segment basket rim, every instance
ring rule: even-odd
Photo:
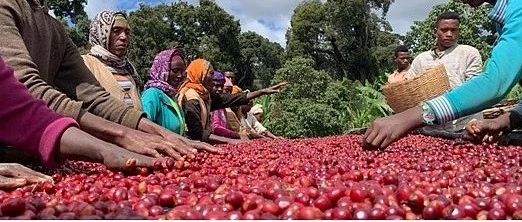
[[[423,72],[422,74],[414,76],[413,78],[404,80],[404,81],[395,82],[391,83],[387,83],[382,86],[381,89],[394,87],[395,86],[405,84],[414,81],[419,78],[423,77],[424,75],[428,74],[428,72],[434,69],[443,68],[444,70],[444,72],[446,72],[445,66],[443,64],[439,64]],[[447,77],[447,73],[444,74],[446,74]]]

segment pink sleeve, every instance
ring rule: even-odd
[[[0,99],[0,124],[0,144],[11,146],[21,149],[33,155],[39,156],[43,163],[48,166],[53,166],[55,163],[56,152],[59,147],[60,140],[63,133],[69,127],[77,126],[77,123],[72,119],[63,117],[48,108],[45,103],[32,97],[25,86],[20,83],[15,79],[13,70],[7,67],[3,60],[0,57],[0,95],[2,95],[2,99]]]
[[[240,137],[238,133],[231,130],[226,127],[226,121],[224,111],[224,109],[220,109],[222,110],[217,110],[212,112],[212,118],[213,134],[224,137],[229,138],[236,139],[240,139]]]

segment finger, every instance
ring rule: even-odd
[[[52,177],[46,175],[35,171],[19,164],[7,163],[2,163],[4,164],[0,164],[0,175],[5,176],[25,179],[27,182],[32,183],[44,182],[48,181],[52,181]]]
[[[366,140],[365,138],[366,143],[371,144],[373,144],[373,142],[377,136],[379,134],[378,129],[373,129],[370,133],[366,138]]]
[[[18,164],[18,168],[16,169],[20,169],[23,172],[34,177],[40,178],[46,181],[51,181],[53,180],[52,177],[34,170],[31,169],[22,165]]]
[[[134,158],[135,160],[135,167],[152,167],[154,162],[156,159],[148,156],[141,155],[139,156]]]
[[[366,130],[363,136],[363,139],[365,139],[370,135],[373,130],[373,123],[371,123]]]
[[[193,148],[191,142],[184,140],[176,138],[175,139],[167,141],[168,142],[168,146],[173,148],[174,149],[179,153],[182,155],[187,155],[191,153],[196,153],[197,151],[197,150]]]
[[[215,153],[218,152],[219,152],[220,149],[209,144],[205,143],[195,143],[193,146],[197,149],[203,150]]]
[[[163,149],[159,147],[161,147],[161,145],[156,145],[156,149],[152,149],[153,148],[147,148],[143,150],[143,151],[139,153],[142,154],[150,156],[157,158],[158,158],[162,157],[160,153],[156,150],[157,149],[161,149],[159,150]]]
[[[378,134],[375,138],[374,140],[373,138],[372,146],[377,147],[383,148],[381,146],[384,141],[388,136],[386,134],[380,133],[382,134]]]
[[[20,178],[9,178],[1,176],[0,177],[0,190],[9,189],[13,189],[27,185],[27,180]]]
[[[488,143],[490,141],[490,137],[492,137],[488,134],[486,134],[483,139],[482,142]]]
[[[285,81],[286,82],[282,82],[278,84],[275,86],[273,87],[280,88],[287,85],[289,83]]]
[[[174,143],[176,144],[172,144],[172,149],[173,149],[179,153],[179,154],[183,155],[187,155],[193,153],[192,150],[193,148],[185,144],[179,143]]]
[[[133,158],[131,158],[127,160],[124,167],[126,169],[132,169],[136,167],[136,164],[137,160]]]
[[[172,157],[177,160],[179,160],[183,157],[181,155],[172,148],[168,147],[169,148],[164,148],[164,150],[163,150],[168,156]]]
[[[475,130],[475,128],[476,124],[471,122],[469,122],[466,126],[466,131],[470,134],[475,136],[476,135]]]
[[[386,137],[382,143],[381,145],[381,149],[384,149],[388,147],[391,143],[396,142],[394,141],[395,139],[391,137]]]

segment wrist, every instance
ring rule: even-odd
[[[159,134],[158,130],[154,126],[151,121],[145,118],[142,118],[139,122],[138,126],[138,130],[149,133],[154,134]]]
[[[424,123],[425,125],[423,118],[423,111],[422,107],[418,106],[413,108],[412,108],[400,114],[401,115],[403,115],[403,119],[405,124],[408,126],[408,130],[410,130],[423,125]]]
[[[422,123],[426,124],[427,125],[435,125],[437,121],[436,116],[433,110],[430,105],[426,103],[422,103],[421,108],[422,112],[421,116],[422,118]]]
[[[123,129],[120,129],[111,133],[112,138],[112,142],[113,140],[115,144],[125,147],[126,141],[126,139],[129,133],[129,129],[125,128],[121,128]]]

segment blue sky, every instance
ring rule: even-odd
[[[254,31],[274,42],[278,42],[284,47],[286,43],[285,36],[294,8],[303,0],[215,0],[217,4],[223,8],[237,19],[240,20],[242,31]],[[388,14],[388,19],[396,33],[405,34],[410,28],[414,21],[423,19],[431,9],[435,5],[447,2],[449,0],[397,0],[392,5]],[[133,11],[141,4],[154,5],[164,3],[168,3],[180,0],[87,0],[86,11],[91,19],[98,11],[106,9]],[[199,0],[187,0],[188,3],[196,4]]]

